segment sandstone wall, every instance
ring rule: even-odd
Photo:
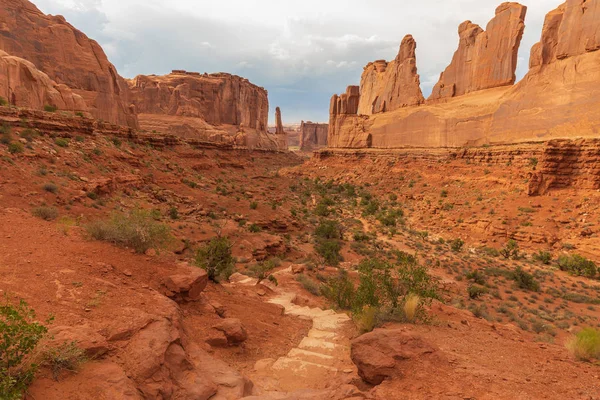
[[[509,68],[510,74],[500,67],[496,87],[474,90],[481,86],[472,82],[493,82],[489,80],[471,80],[470,86],[454,86],[464,88],[442,101],[437,99],[418,106],[400,108],[394,111],[367,116],[357,113],[339,112],[339,106],[332,100],[328,145],[334,147],[364,148],[433,147],[456,147],[545,141],[559,138],[598,137],[600,122],[600,52],[596,51],[600,46],[600,0],[570,0],[548,14],[544,26],[541,41],[532,48],[529,73],[515,85],[510,85],[510,75],[514,74],[514,68]],[[514,33],[521,14],[513,11],[509,19],[501,16],[508,11],[501,11],[495,18],[507,21],[503,43],[513,43],[516,39]],[[498,9],[525,10],[512,3]],[[495,22],[488,26],[488,31],[495,32]],[[506,52],[501,51],[498,60],[502,60]],[[456,95],[464,90],[473,90],[463,95]],[[488,76],[487,70],[483,68],[483,77]],[[499,84],[509,82],[508,86]]]
[[[40,71],[30,62],[21,58],[12,56],[0,50],[0,96],[2,97],[13,106],[30,108],[40,110],[44,109],[44,105],[53,105],[57,107],[61,110],[65,110],[73,112],[87,112],[87,106],[83,98],[75,93],[67,86],[63,84],[58,84],[52,80],[44,73]]]
[[[300,128],[300,134],[299,145],[301,150],[305,151],[309,151],[323,147],[327,147],[328,124],[314,123],[310,121],[306,122],[302,121]]]
[[[525,26],[524,21],[527,8],[517,3],[504,3],[496,9],[495,17],[488,24],[485,31],[470,21],[466,21],[461,24],[458,31],[460,39],[458,48],[453,57],[451,63],[441,75],[439,80],[433,89],[430,100],[449,98],[480,90],[502,86],[511,85],[515,82],[515,71],[517,64],[519,47]]]
[[[402,107],[418,105],[424,102],[420,86],[420,79],[417,73],[416,58],[416,43],[411,35],[406,35],[402,42],[396,59],[388,63],[382,59],[368,64],[365,68],[361,78],[360,91],[360,99],[358,109],[359,114],[368,115],[395,110]]]
[[[129,102],[128,89],[124,79],[119,76],[114,66],[110,63],[101,47],[95,42],[66,22],[62,16],[49,16],[44,14],[27,0],[0,0],[0,49],[11,55],[23,58],[33,63],[37,69],[47,74],[52,80],[70,87],[73,91],[84,99],[90,112],[94,117],[114,123],[137,128],[137,120]]]

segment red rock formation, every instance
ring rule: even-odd
[[[277,139],[277,135],[267,134],[268,110],[269,106],[267,91],[263,88],[254,85],[244,78],[224,73],[204,74],[175,70],[171,74],[163,76],[138,76],[129,82],[133,102],[137,110],[141,128],[145,130],[167,133],[183,137],[264,149],[279,149],[281,145]]]
[[[406,35],[402,42],[396,59],[388,63],[386,61],[380,60],[368,64],[365,68],[361,78],[360,93],[360,100],[358,110],[359,114],[368,115],[395,110],[402,107],[418,105],[425,101],[420,88],[420,81],[416,64],[416,43],[411,35]]]
[[[52,105],[61,110],[66,110],[74,112],[87,112],[87,107],[82,97],[76,94],[68,87],[62,84],[60,85],[53,81],[44,73],[40,71],[30,62],[21,58],[12,56],[0,50],[0,95],[12,105],[40,110],[44,109],[44,105]]]
[[[225,73],[205,74],[175,70],[171,74],[163,76],[139,76],[128,82],[132,93],[132,100],[140,114],[152,114],[182,116],[200,118],[212,125],[218,125],[225,124],[266,131],[268,119],[268,99],[266,90],[251,83],[245,78]]]
[[[14,56],[23,58],[33,63],[37,68],[59,84],[65,84],[84,99],[92,115],[99,119],[122,125],[137,127],[137,121],[129,103],[127,85],[107,58],[101,47],[95,42],[66,22],[62,16],[47,16],[26,0],[3,0],[0,9],[0,49]]]
[[[429,99],[434,100],[459,96],[475,91],[502,86],[511,85],[515,82],[515,73],[520,42],[524,31],[524,20],[527,8],[517,3],[503,3],[496,10],[495,16],[488,24],[485,31],[470,21],[466,21],[459,26],[459,46],[453,57],[452,62],[441,75]]]
[[[277,142],[277,146],[279,150],[287,150],[288,148],[287,135],[284,129],[282,121],[281,112],[280,108],[276,106],[276,114],[275,118],[276,120],[276,131],[275,133]]]
[[[302,121],[300,128],[300,140],[299,145],[301,150],[306,151],[310,151],[318,148],[327,146],[328,124],[324,124],[314,123],[310,121],[306,122]]]
[[[600,0],[570,0],[547,15],[540,43],[533,46],[529,73],[518,84],[479,90],[459,96],[414,107],[408,107],[369,116],[340,115],[333,103],[328,146],[333,147],[374,147],[378,148],[421,147],[455,147],[544,141],[560,138],[597,138],[597,127],[600,123],[600,52],[596,51],[600,29]],[[489,34],[485,36],[490,44],[498,41],[491,36],[500,21],[506,20],[506,31],[514,32],[519,23],[521,12],[513,11],[506,17],[508,10],[524,10],[523,8],[512,3],[499,7],[499,13],[488,27]],[[456,85],[453,79],[453,95],[483,87],[474,80],[467,86]],[[505,48],[512,49],[512,45],[500,46],[498,60],[507,60]],[[453,62],[450,68],[456,77],[458,63]],[[508,76],[505,68],[499,68],[499,77]],[[505,35],[511,44],[518,35]],[[474,35],[477,43],[484,33]],[[463,24],[463,36],[466,29],[478,30],[474,27],[468,28]],[[442,81],[450,75],[444,74]],[[501,61],[498,66],[507,65]],[[483,71],[489,70],[483,65]]]

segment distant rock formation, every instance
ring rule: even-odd
[[[513,85],[516,57],[523,26],[525,7],[514,3],[505,3],[497,8],[497,14],[484,31],[469,23],[461,24],[461,44],[450,65],[443,74],[431,98],[421,105],[402,107],[395,110],[368,115],[352,114],[339,103],[342,96],[334,95],[331,102],[328,146],[342,148],[458,147],[545,141],[556,139],[597,137],[600,124],[600,51],[600,6],[600,0],[569,0],[547,15],[540,42],[532,47],[529,73],[519,82]],[[361,105],[366,103],[361,97]]]
[[[488,24],[485,31],[470,21],[466,21],[461,24],[458,31],[460,39],[458,50],[456,51],[450,64],[441,75],[439,81],[434,87],[429,99],[434,100],[454,97],[480,90],[514,84],[519,48],[525,25],[524,23],[527,7],[516,3],[503,3],[496,10],[495,16]]]
[[[388,63],[382,59],[368,64],[365,68],[361,78],[360,93],[360,100],[358,110],[359,114],[368,115],[395,110],[402,107],[418,105],[424,102],[420,86],[420,79],[417,73],[416,58],[416,42],[410,34],[403,39],[396,59]]]
[[[6,102],[13,106],[30,108],[37,110],[43,110],[45,106],[50,105],[54,106],[61,110],[65,110],[73,112],[87,112],[87,106],[83,98],[75,93],[67,86],[63,84],[58,84],[52,80],[44,73],[40,71],[30,62],[21,58],[12,56],[0,50],[0,96],[4,98]]]
[[[300,133],[299,146],[301,150],[306,151],[310,151],[327,146],[328,124],[314,123],[310,121],[306,122],[302,121],[300,127]]]
[[[276,123],[276,129],[275,133],[277,142],[278,150],[287,150],[288,148],[287,135],[284,129],[282,121],[281,111],[279,107],[276,107],[276,117],[275,115]]]
[[[114,66],[110,63],[101,47],[94,41],[65,21],[63,16],[47,16],[27,0],[2,0],[0,10],[0,49],[11,55],[25,59],[33,63],[37,69],[43,72],[59,84],[66,85],[83,98],[89,111],[94,117],[113,123],[135,128],[138,126],[134,111],[130,107],[128,89],[124,79],[119,76]]]
[[[151,75],[147,76],[141,75],[128,82],[132,95],[132,100],[139,114],[159,114],[200,118],[212,125],[225,124],[266,131],[268,119],[268,98],[266,89],[254,85],[244,78],[226,73],[204,74],[175,70],[170,74],[162,76]]]

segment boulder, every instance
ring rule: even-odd
[[[195,301],[199,299],[202,292],[206,287],[208,283],[208,275],[202,268],[187,266],[185,267],[180,267],[177,274],[171,275],[164,278],[162,285],[163,291],[166,296],[177,301]]]
[[[351,359],[358,368],[358,373],[365,382],[375,385],[380,384],[384,379],[401,375],[403,363],[417,359],[422,359],[438,351],[437,349],[420,338],[406,333],[400,329],[377,329],[353,340],[351,344]]]
[[[56,347],[66,343],[76,343],[77,347],[85,351],[86,356],[91,359],[96,359],[101,357],[109,351],[109,346],[105,338],[93,329],[83,325],[74,327],[66,326],[60,326],[52,327],[49,331],[51,339],[47,345],[50,347]]]
[[[213,325],[213,329],[221,332],[225,335],[228,344],[233,345],[238,345],[244,342],[248,338],[247,333],[240,320],[236,318],[227,318],[222,321],[214,326]]]

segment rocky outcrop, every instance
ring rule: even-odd
[[[312,151],[312,150],[327,146],[328,124],[324,124],[302,121],[300,126],[299,141],[299,146],[301,150],[306,151]]]
[[[205,74],[180,70],[174,70],[171,74],[163,76],[139,76],[128,82],[132,95],[132,100],[139,115],[140,127],[146,131],[166,133],[185,138],[191,138],[252,148],[273,149],[281,149],[276,136],[267,132],[268,112],[269,107],[267,93],[265,89],[252,84],[247,79],[225,73]]]
[[[503,3],[496,10],[495,16],[488,24],[485,31],[477,25],[468,20],[461,24],[458,31],[460,39],[458,48],[453,57],[451,63],[441,75],[439,81],[434,87],[429,100],[435,100],[459,96],[475,91],[503,86],[511,85],[516,81],[515,72],[517,64],[518,52],[525,25],[524,21],[527,8],[517,3]]]
[[[600,52],[596,51],[600,29],[600,0],[570,0],[547,15],[541,39],[532,49],[529,72],[519,83],[512,85],[514,70],[513,66],[525,8],[515,3],[506,3],[499,7],[497,14],[484,33],[468,24],[462,26],[461,34],[472,39],[473,44],[466,39],[461,45],[452,64],[443,75],[434,95],[435,101],[428,101],[424,104],[371,115],[351,115],[339,112],[337,101],[332,101],[328,146],[342,148],[393,148],[412,147],[435,148],[509,144],[546,141],[555,139],[592,138],[597,137],[597,127],[600,122]],[[453,88],[449,94],[442,93],[441,89],[448,88],[447,83]],[[472,64],[480,74],[473,74]],[[471,28],[471,37],[466,33]]]
[[[65,21],[62,16],[49,16],[44,14],[27,0],[3,0],[0,9],[0,49],[11,55],[25,59],[33,63],[37,69],[43,72],[60,85],[66,85],[83,98],[89,111],[95,117],[116,124],[137,128],[137,121],[134,110],[130,108],[129,91],[125,81],[118,74],[114,66],[110,63],[101,47],[94,41]],[[49,105],[60,106],[58,103]]]
[[[281,112],[280,108],[276,106],[276,113],[275,117],[276,121],[276,131],[275,133],[277,142],[277,146],[279,150],[288,150],[287,134],[283,126]]]
[[[418,105],[424,102],[420,86],[420,79],[417,73],[416,58],[416,43],[411,35],[406,35],[402,41],[397,57],[389,63],[383,60],[379,60],[368,64],[365,68],[361,78],[360,91],[360,100],[358,110],[359,114],[368,115],[395,110],[402,107]]]
[[[48,105],[54,106],[61,110],[65,110],[73,112],[87,112],[87,106],[82,97],[76,94],[67,86],[63,84],[58,84],[52,80],[44,73],[38,70],[33,63],[18,57],[12,56],[0,50],[0,94],[10,105],[41,110]]]

